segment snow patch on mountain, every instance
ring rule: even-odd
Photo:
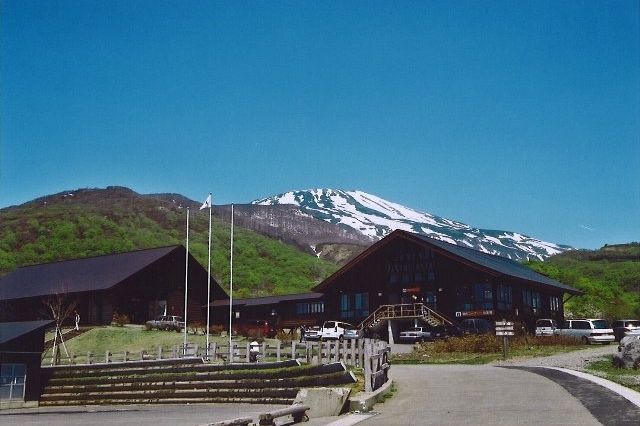
[[[294,191],[254,201],[251,204],[264,205],[274,205],[285,204],[298,206],[303,213],[312,217],[345,227],[353,228],[366,236],[376,239],[382,238],[394,230],[399,229],[428,236],[440,240],[476,249],[486,253],[495,254],[518,260],[527,259],[542,259],[572,248],[571,247],[543,241],[515,232],[500,230],[486,230],[475,228],[460,222],[415,210],[362,191],[347,191],[321,188],[301,191]]]

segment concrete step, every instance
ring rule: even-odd
[[[92,392],[107,392],[119,390],[151,390],[174,389],[254,389],[289,387],[303,387],[326,386],[355,383],[356,379],[351,372],[344,371],[319,375],[270,379],[214,380],[192,381],[130,382],[121,382],[85,385],[46,385],[43,395],[47,395],[63,393]]]
[[[156,399],[152,398],[132,399],[98,399],[50,401],[44,401],[40,402],[40,406],[75,406],[98,405],[140,404],[168,404],[203,403],[234,403],[257,404],[292,405],[295,398],[241,398],[207,397],[205,398],[168,398]]]

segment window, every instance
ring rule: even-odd
[[[523,289],[522,293],[523,301],[523,306],[525,309],[532,310],[535,314],[539,311],[541,303],[540,293],[529,289]]]
[[[559,312],[560,310],[560,298],[556,296],[550,296],[549,301],[550,311],[553,312]]]
[[[509,311],[513,308],[512,299],[512,290],[511,286],[505,285],[500,283],[497,287],[497,309],[504,311]]]
[[[369,315],[369,299],[368,292],[358,293],[350,294],[346,293],[341,295],[340,302],[341,317],[344,319],[363,318]]]
[[[324,302],[302,302],[296,304],[296,315],[307,315],[311,314],[324,313]]]
[[[0,400],[24,400],[25,381],[26,373],[26,368],[25,364],[19,363],[4,363],[0,365]]]
[[[476,283],[471,285],[462,286],[458,288],[457,297],[457,309],[461,311],[482,310],[493,310],[493,293],[491,284],[487,283]]]
[[[389,259],[388,264],[388,284],[394,284],[399,283],[408,284],[435,281],[434,258],[434,254],[431,248],[419,251],[403,251],[396,254]]]

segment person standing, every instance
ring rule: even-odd
[[[306,341],[305,338],[306,330],[306,326],[303,324],[300,328],[300,343],[302,343]]]
[[[75,330],[78,331],[79,329],[80,316],[78,312],[76,310],[75,315]]]

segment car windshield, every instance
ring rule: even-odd
[[[596,320],[592,321],[595,330],[596,329],[606,329],[610,328],[608,324],[605,320]]]

